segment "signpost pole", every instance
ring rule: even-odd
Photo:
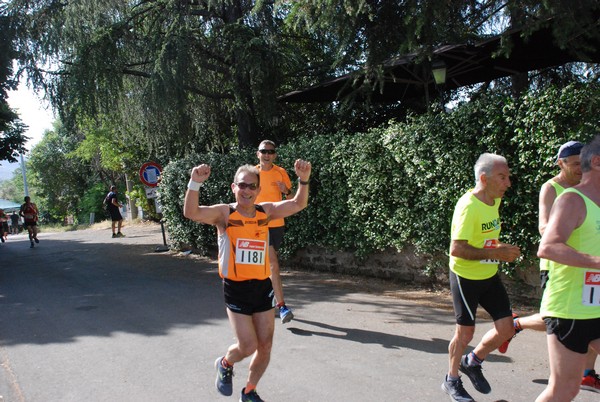
[[[145,186],[146,184],[146,195],[148,199],[153,198],[155,202],[156,212],[160,214],[160,206],[157,200],[156,188],[160,179],[160,175],[162,171],[162,167],[158,164],[154,162],[147,162],[142,165],[139,173],[140,179]],[[165,252],[170,250],[167,244],[163,220],[161,217],[160,222],[163,241],[163,245],[155,247],[155,252]]]
[[[167,244],[165,231],[164,224],[164,220],[162,217],[162,209],[160,204],[157,198],[155,196],[154,201],[156,212],[161,214],[161,218],[160,221],[163,240],[163,246],[157,246],[155,250],[155,252],[162,252],[169,251],[169,248]]]
[[[166,241],[166,236],[163,221],[162,217],[160,221],[160,222],[163,240],[163,246],[158,246],[155,248],[155,252],[164,252],[169,251],[169,248]]]
[[[130,222],[138,217],[138,212],[137,207],[132,199],[128,196],[127,198],[128,210],[128,215],[130,218]],[[125,174],[126,188],[127,192],[128,192],[132,191],[133,187],[132,183],[129,179],[127,174]]]

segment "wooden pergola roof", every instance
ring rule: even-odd
[[[558,66],[575,61],[600,63],[600,42],[587,36],[588,51],[577,50],[583,46],[569,46],[562,48],[555,44],[551,22],[524,38],[523,30],[512,30],[475,44],[462,44],[441,46],[434,51],[430,61],[421,61],[417,54],[409,54],[392,59],[383,64],[383,79],[378,80],[371,85],[365,85],[366,73],[362,71],[341,76],[308,88],[290,92],[278,98],[279,102],[302,103],[339,101],[351,96],[359,100],[369,100],[375,102],[391,102],[422,98],[434,93],[440,89],[434,81],[431,68],[432,63],[444,62],[447,70],[443,90],[450,90],[478,83],[486,82],[520,73]],[[510,41],[510,52],[508,56],[498,54],[502,41]],[[581,38],[573,37],[569,43],[574,44]],[[590,29],[598,30],[598,19]]]

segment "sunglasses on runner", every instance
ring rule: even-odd
[[[238,188],[242,190],[244,190],[249,188],[251,190],[256,190],[258,187],[256,183],[252,183],[238,182],[240,183],[235,183]]]
[[[270,154],[268,155],[276,154],[276,150],[266,149],[259,149],[259,152],[262,154]]]

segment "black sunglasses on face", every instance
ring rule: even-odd
[[[259,152],[262,154],[269,154],[271,155],[276,153],[276,150],[266,149],[259,149]]]
[[[257,185],[256,183],[252,183],[238,182],[240,183],[235,183],[238,188],[242,190],[244,190],[248,188],[251,190],[256,190],[258,186]]]

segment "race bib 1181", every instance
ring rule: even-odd
[[[583,305],[592,306],[600,306],[600,271],[586,271],[584,274],[584,282],[582,300]]]
[[[242,239],[238,239],[237,242],[235,256],[237,264],[264,265],[267,247],[266,249],[266,241],[258,240]]]

